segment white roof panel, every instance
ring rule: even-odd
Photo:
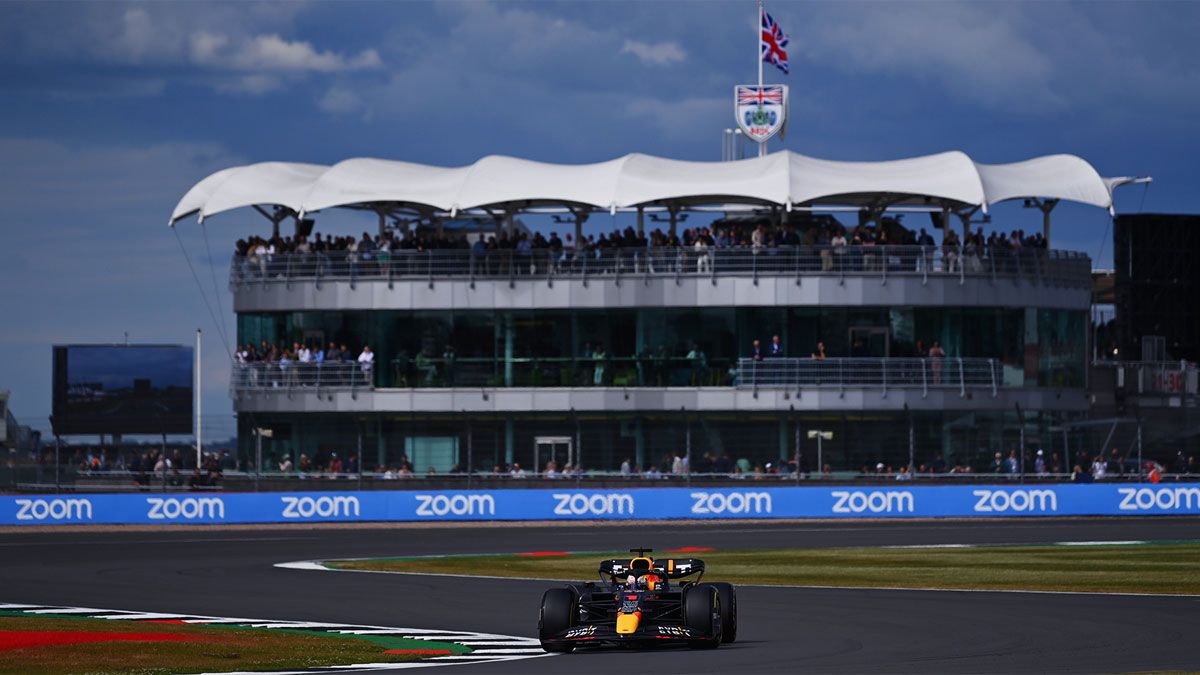
[[[203,179],[184,195],[172,214],[172,222],[196,212],[202,217],[249,205],[280,205],[302,213],[334,207],[389,202],[424,205],[445,211],[505,205],[578,204],[605,210],[672,201],[693,205],[731,202],[840,205],[863,204],[873,195],[922,197],[984,207],[1003,200],[1031,197],[1058,198],[1111,209],[1113,189],[1131,179],[1103,179],[1088,162],[1071,155],[1052,155],[1009,164],[980,164],[958,151],[905,159],[876,162],[833,161],[782,151],[763,157],[727,162],[684,161],[634,154],[595,164],[553,164],[502,156],[487,156],[466,167],[442,167],[373,158],[348,159],[332,167],[310,164],[270,162],[226,169]]]

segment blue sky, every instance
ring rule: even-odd
[[[205,329],[206,436],[233,433],[225,352],[175,238],[164,224],[175,202],[196,180],[229,165],[270,159],[330,163],[352,156],[375,156],[457,166],[494,152],[560,162],[598,161],[634,151],[688,159],[719,159],[721,129],[732,125],[731,86],[755,77],[755,2],[736,2],[130,3],[0,3],[0,388],[13,389],[12,410],[25,422],[44,428],[50,408],[50,344],[95,341],[191,342],[195,328]],[[767,7],[791,36],[791,76],[767,69],[769,81],[791,84],[792,121],[784,148],[833,159],[885,159],[958,149],[983,162],[1005,162],[1058,152],[1079,153],[1106,175],[1152,174],[1154,186],[1127,188],[1117,198],[1118,211],[1199,212],[1200,53],[1193,34],[1200,21],[1200,2],[1033,3],[769,2]],[[210,271],[204,240],[193,221],[179,229],[211,301],[214,275],[226,323],[232,328],[226,261],[234,239],[263,229],[264,221],[249,210],[216,217],[206,224],[216,266]],[[1087,251],[1104,267],[1112,264],[1107,213],[1065,205],[1056,212],[1055,246]],[[1041,215],[1014,206],[997,208],[994,226],[1037,228]]]

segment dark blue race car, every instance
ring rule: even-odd
[[[684,644],[693,648],[712,648],[735,641],[737,630],[737,608],[735,588],[729,583],[700,583],[705,567],[703,560],[688,558],[655,559],[648,556],[652,549],[630,549],[637,557],[601,561],[599,567],[600,581],[575,584],[548,590],[543,594],[539,623],[540,644],[547,652],[569,652],[579,647],[612,645],[647,646],[662,644]]]

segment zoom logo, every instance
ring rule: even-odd
[[[635,504],[633,496],[627,493],[616,493],[604,494],[600,493],[589,495],[581,493],[556,493],[551,496],[558,501],[553,512],[557,515],[605,515],[630,514],[634,513]]]
[[[694,501],[691,510],[691,514],[746,514],[750,513],[761,514],[772,514],[772,499],[770,494],[765,492],[733,492],[728,494],[717,492],[694,492],[689,495]]]
[[[152,497],[145,499],[150,506],[146,517],[153,520],[176,520],[225,519],[225,506],[222,499],[215,497],[163,498]]]
[[[910,513],[914,512],[914,498],[912,493],[908,491],[838,491],[834,490],[831,494],[836,501],[832,509],[833,513],[891,513],[895,512]]]
[[[81,498],[23,499],[14,500],[18,507],[16,519],[20,521],[71,520],[91,520],[93,516],[93,508],[90,500]]]
[[[1118,508],[1123,511],[1142,511],[1149,510],[1190,511],[1200,508],[1200,488],[1192,487],[1145,488],[1118,488],[1118,492],[1122,498]]]
[[[495,515],[495,502],[492,495],[453,495],[455,496],[419,494],[415,496],[418,502],[416,516],[431,517],[450,515],[464,516],[469,515]]]
[[[981,489],[971,491],[977,499],[973,510],[978,513],[1005,512],[1058,511],[1057,495],[1054,491],[1046,489],[1034,489],[1030,490],[1018,489],[1009,491]]]
[[[284,505],[282,517],[292,519],[309,518],[316,516],[325,518],[336,517],[360,517],[360,504],[358,498],[353,496],[323,496],[315,498],[309,496],[299,497],[284,496],[280,498]]]

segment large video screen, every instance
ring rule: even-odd
[[[185,346],[150,345],[68,345],[54,347],[53,426],[57,435],[88,434],[188,434],[193,433],[193,348]]]

